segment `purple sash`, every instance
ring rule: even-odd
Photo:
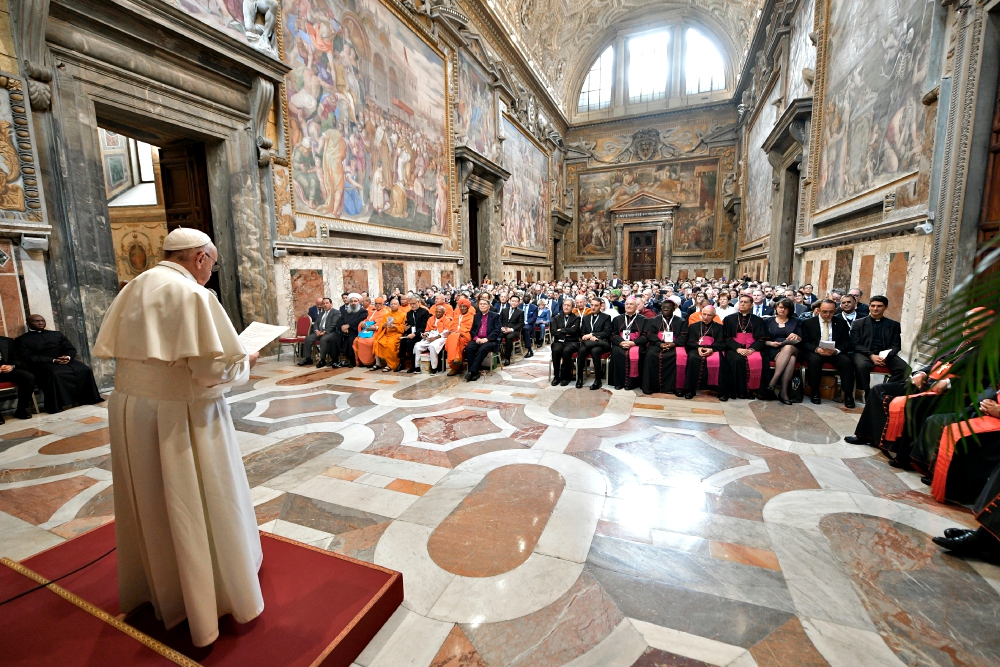
[[[754,351],[752,354],[746,357],[748,368],[748,389],[753,390],[759,390],[762,373],[762,359],[759,351]],[[735,337],[736,341],[745,348],[749,348],[755,341],[752,334],[747,332],[740,332]]]
[[[711,386],[718,386],[719,382],[720,370],[721,365],[719,353],[714,353],[704,359],[706,364],[708,373],[708,384]],[[703,347],[710,348],[714,343],[714,338],[710,336],[703,336],[699,342],[699,347]]]
[[[685,348],[675,345],[675,349],[676,385],[677,388],[683,388],[685,383],[686,375],[687,354]],[[660,331],[658,335],[659,339],[663,341],[665,331]]]
[[[633,346],[628,349],[629,367],[629,378],[635,378],[639,377],[639,346]],[[629,340],[634,341],[639,338],[639,332],[631,332],[629,336]]]

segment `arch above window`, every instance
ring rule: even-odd
[[[681,21],[656,28],[628,33],[623,31],[593,62],[581,85],[576,113],[589,114],[616,108],[615,115],[681,106],[693,102],[722,99],[727,88],[729,62],[718,40],[701,25]]]

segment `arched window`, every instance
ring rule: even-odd
[[[583,112],[608,108],[611,102],[614,65],[614,55],[613,46],[608,46],[598,59],[594,63],[585,80],[581,90],[578,106],[579,111]]]
[[[663,30],[630,38],[627,43],[628,53],[628,70],[627,77],[629,102],[644,102],[665,98],[667,89],[667,81],[670,69],[669,55],[670,43],[670,30]]]
[[[699,31],[693,28],[688,28],[685,37],[685,77],[687,94],[695,94],[725,89],[725,71],[724,62],[721,54],[715,45]]]

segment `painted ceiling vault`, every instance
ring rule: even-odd
[[[565,113],[575,98],[578,74],[590,63],[580,63],[582,57],[591,58],[593,43],[603,38],[608,30],[636,16],[649,16],[651,11],[662,12],[688,8],[710,19],[725,32],[738,51],[734,56],[737,67],[742,66],[749,48],[749,41],[763,0],[586,0],[482,0],[506,29]]]

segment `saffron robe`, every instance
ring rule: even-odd
[[[375,361],[374,345],[375,339],[375,335],[381,327],[388,315],[389,311],[385,306],[377,310],[373,309],[367,319],[358,325],[359,334],[354,343],[355,356],[358,363],[365,366],[371,366]],[[373,334],[369,337],[361,337],[366,332]]]
[[[465,348],[471,339],[470,333],[475,315],[475,311],[471,308],[463,315],[457,308],[452,317],[452,325],[449,329],[451,332],[448,337],[445,346],[446,354],[449,364],[454,365],[461,365]]]
[[[373,352],[375,356],[384,360],[389,368],[394,369],[399,366],[399,347],[402,334],[405,328],[405,315],[400,308],[394,313],[390,310],[373,337]]]
[[[218,617],[231,613],[236,621],[244,624],[260,614],[264,605],[257,574],[263,559],[254,508],[237,438],[223,390],[248,380],[249,359],[226,313],[215,296],[197,283],[184,267],[165,260],[128,283],[108,309],[94,348],[95,356],[116,359],[115,387],[108,404],[114,494],[120,609],[126,614],[148,601],[169,630],[187,618],[194,646],[206,646],[218,638]]]

